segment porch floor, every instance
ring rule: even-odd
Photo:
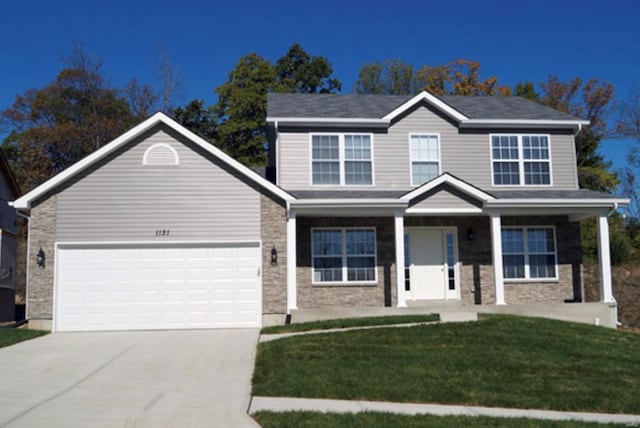
[[[331,319],[380,316],[427,314],[436,313],[440,314],[469,313],[496,313],[548,318],[561,320],[600,325],[616,329],[617,319],[617,305],[613,304],[596,302],[582,303],[560,303],[556,304],[542,303],[495,305],[465,305],[455,299],[448,301],[407,301],[407,308],[389,307],[333,307],[297,309],[291,311],[291,323],[298,323]]]

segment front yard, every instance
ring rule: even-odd
[[[252,416],[260,423],[263,428],[331,428],[338,427],[361,428],[388,428],[392,427],[413,428],[457,428],[461,427],[472,428],[506,427],[513,428],[584,428],[623,427],[627,425],[615,424],[603,424],[574,421],[549,421],[519,418],[501,418],[458,416],[438,416],[426,415],[410,416],[379,413],[341,414],[305,412],[284,412],[280,413],[268,412],[260,412]]]
[[[477,322],[428,325],[403,328],[385,328],[293,337],[259,344],[253,381],[253,396],[280,396],[475,405],[486,406],[640,414],[640,335],[597,327],[551,320],[505,316],[484,316]]]
[[[4,328],[0,330],[0,348],[18,343],[23,341],[32,339],[43,335],[48,334],[48,332],[39,330],[35,330],[12,328]]]

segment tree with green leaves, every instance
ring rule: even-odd
[[[607,82],[601,82],[596,79],[591,79],[585,82],[577,77],[567,82],[562,82],[555,76],[550,76],[547,81],[541,83],[542,94],[539,101],[545,105],[587,120],[591,123],[582,129],[575,137],[578,173],[580,187],[605,192],[613,192],[619,182],[617,175],[609,170],[611,166],[598,151],[601,141],[608,135],[607,124],[607,116],[614,93],[614,88],[612,84]]]
[[[16,97],[13,105],[0,113],[0,124],[8,135],[3,142],[3,149],[22,188],[28,190],[36,186],[107,143],[144,118],[149,114],[149,107],[154,101],[154,95],[148,86],[140,85],[134,80],[123,90],[107,86],[100,70],[103,62],[86,53],[80,45],[65,61],[66,66],[48,86],[38,89],[31,89]]]
[[[255,166],[265,165],[267,161],[266,154],[267,135],[266,112],[267,92],[326,93],[339,91],[341,83],[332,75],[333,69],[326,58],[309,55],[300,45],[294,44],[283,57],[279,58],[274,65],[266,59],[255,53],[242,57],[236,66],[229,74],[226,82],[215,89],[219,100],[212,108],[216,128],[215,144],[244,164]]]
[[[539,101],[540,97],[536,90],[534,83],[530,81],[523,82],[518,82],[514,88],[513,95],[534,101]]]
[[[511,90],[507,87],[499,86],[496,76],[492,76],[484,80],[480,79],[480,62],[460,59],[436,66],[424,65],[416,70],[413,65],[405,63],[398,59],[379,62],[364,64],[359,71],[359,78],[354,87],[356,93],[365,94],[410,95],[425,90],[436,95],[509,95]]]
[[[265,151],[266,137],[266,95],[275,85],[275,70],[269,61],[254,52],[241,58],[235,68],[229,73],[227,82],[215,89],[219,100],[213,108],[217,124],[217,145],[227,153],[241,162],[248,165],[265,165],[267,160]]]
[[[183,107],[175,108],[172,114],[174,119],[180,124],[196,134],[212,143],[216,142],[217,136],[215,114],[212,107],[206,107],[204,101],[199,99],[193,100]]]
[[[329,62],[325,57],[309,55],[298,43],[291,46],[286,54],[277,60],[275,65],[276,77],[276,81],[275,92],[282,92],[305,93],[329,93],[340,91],[342,86],[338,78],[332,77],[333,69]]]

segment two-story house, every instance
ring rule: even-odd
[[[573,137],[586,122],[527,100],[511,97],[437,97],[425,92],[412,97],[320,94],[270,94],[268,100],[270,166],[265,177],[244,166],[160,112],[16,201],[13,205],[30,217],[27,314],[33,326],[58,330],[118,330],[122,329],[254,327],[325,309],[338,316],[348,307],[350,314],[411,310],[433,303],[479,308],[535,306],[563,316],[594,308],[567,303],[582,301],[579,220],[597,217],[601,272],[601,303],[595,313],[604,323],[615,327],[615,303],[611,288],[607,215],[629,201],[578,188]]]
[[[611,288],[607,215],[629,201],[578,188],[574,135],[588,122],[518,97],[494,97],[434,96],[425,92],[413,96],[269,94],[268,121],[272,127],[271,158],[277,184],[297,198],[289,204],[288,243],[297,263],[289,262],[288,309],[357,306],[405,306],[414,302],[455,300],[467,305],[491,305],[577,302],[582,300],[580,268],[581,264],[580,219],[597,216],[600,253],[602,302],[614,303]]]

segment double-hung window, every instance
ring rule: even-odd
[[[346,229],[312,229],[313,283],[376,282],[375,265],[376,261],[376,241],[374,229],[361,229],[350,228]]]
[[[312,185],[369,185],[373,184],[372,153],[372,139],[370,134],[345,134],[325,135],[311,135]]]
[[[418,186],[427,182],[439,175],[440,165],[440,160],[439,137],[437,134],[413,134],[410,136],[411,152],[411,178],[413,186]]]
[[[491,152],[493,175],[493,184],[497,186],[508,185],[551,185],[550,152],[549,137],[545,135],[491,135]]]
[[[553,279],[557,278],[556,257],[556,246],[554,230],[552,227],[506,227],[502,228],[503,272],[505,279]]]

